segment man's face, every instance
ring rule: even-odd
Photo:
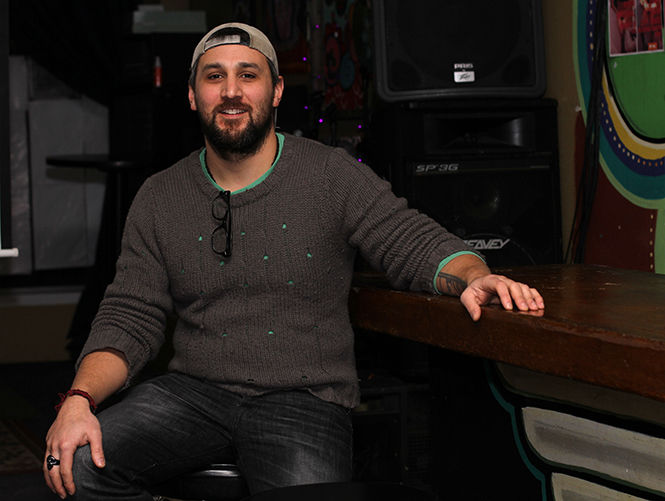
[[[189,99],[191,109],[197,111],[208,146],[212,147],[217,153],[226,158],[235,158],[249,156],[258,150],[274,127],[274,109],[280,101],[283,89],[283,81],[281,77],[274,88],[269,65],[267,60],[260,52],[242,45],[223,45],[210,49],[204,53],[199,60],[195,88],[189,87]]]

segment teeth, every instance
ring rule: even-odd
[[[227,110],[224,110],[224,113],[227,114],[240,114],[244,112],[244,110],[236,109],[231,109]]]

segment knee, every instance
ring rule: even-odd
[[[74,455],[72,470],[73,479],[76,491],[72,499],[81,500],[95,499],[94,493],[100,482],[100,478],[101,470],[96,466],[92,460],[90,452],[90,447],[87,445],[77,449]]]
[[[98,501],[114,499],[130,499],[152,501],[152,497],[143,484],[137,481],[132,471],[127,469],[125,463],[119,459],[118,455],[113,453],[113,448],[105,449],[107,466],[103,468],[96,466],[91,457],[90,447],[86,445],[78,448],[74,455],[72,471],[75,488],[75,494],[70,498],[76,501]]]

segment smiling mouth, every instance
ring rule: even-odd
[[[243,114],[247,112],[248,111],[244,109],[234,108],[230,108],[226,109],[220,109],[218,113],[224,116],[238,116]]]

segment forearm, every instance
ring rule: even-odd
[[[472,254],[463,254],[454,258],[441,269],[438,274],[436,280],[438,291],[442,294],[458,296],[463,292],[467,285],[477,278],[490,274],[491,272],[482,259]]]
[[[92,352],[83,358],[71,387],[87,392],[94,400],[98,404],[116,392],[123,387],[128,377],[129,372],[127,362],[123,354],[116,350],[109,349]]]

